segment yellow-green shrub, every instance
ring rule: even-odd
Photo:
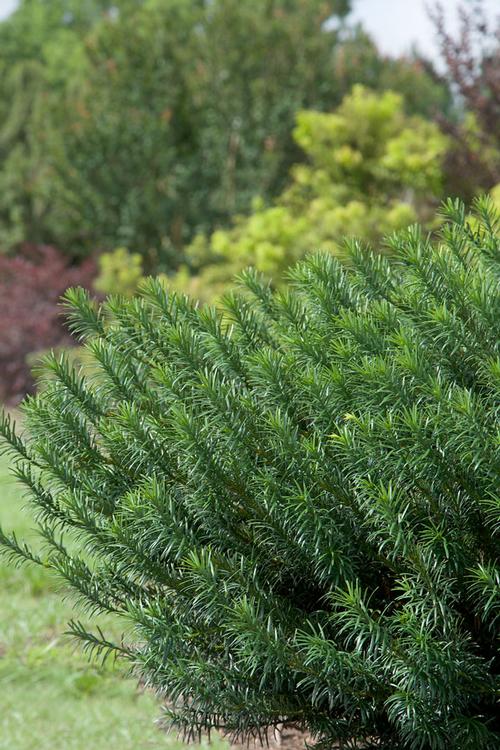
[[[430,209],[441,195],[441,166],[447,147],[447,139],[435,125],[418,116],[410,117],[405,114],[402,96],[390,91],[378,94],[357,85],[334,114],[303,110],[296,117],[295,140],[306,156],[306,161],[291,169],[289,186],[272,206],[266,206],[261,199],[255,199],[251,216],[236,218],[231,229],[216,231],[209,237],[198,236],[188,250],[189,263],[195,271],[195,279],[189,279],[184,271],[173,282],[178,286],[188,281],[187,288],[202,298],[210,298],[217,294],[234,273],[251,264],[278,280],[288,266],[309,251],[321,248],[336,252],[340,237],[353,235],[363,240],[375,242],[388,233],[402,228],[417,220],[431,227]]]
[[[137,289],[139,284],[143,277],[142,256],[138,253],[131,253],[125,247],[120,247],[111,252],[102,254],[98,260],[99,272],[97,277],[94,282],[94,286],[95,290],[104,294],[121,294],[125,296],[133,296]]]

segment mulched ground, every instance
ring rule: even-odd
[[[268,743],[256,741],[248,743],[232,743],[231,747],[235,750],[304,750],[306,743],[312,743],[311,737],[306,733],[300,731],[292,727],[284,727],[281,731],[277,731],[273,737],[271,733],[268,738]]]

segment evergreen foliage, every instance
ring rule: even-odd
[[[38,556],[4,533],[1,540],[12,557],[49,566],[70,583],[89,612],[116,612],[134,630],[118,644],[73,622],[71,630],[91,654],[129,659],[139,675],[165,699],[168,718],[189,735],[215,727],[243,736],[261,733],[284,721],[308,730],[321,747],[380,748],[384,750],[494,750],[500,743],[498,626],[500,617],[499,530],[500,265],[499,218],[488,201],[482,199],[470,224],[462,204],[449,202],[439,244],[434,245],[417,226],[390,237],[391,259],[349,243],[344,266],[329,254],[310,256],[291,270],[291,288],[274,293],[253,270],[242,274],[242,292],[226,294],[221,311],[197,307],[188,298],[169,294],[160,282],[146,281],[138,298],[113,297],[98,307],[78,288],[66,294],[71,329],[81,336],[95,363],[89,375],[71,370],[63,356],[46,359],[50,380],[44,392],[25,401],[26,437],[17,437],[6,417],[1,429],[14,455],[16,473],[28,489],[47,550]]]

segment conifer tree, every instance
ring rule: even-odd
[[[81,336],[95,363],[89,374],[72,371],[64,357],[46,359],[51,378],[42,393],[25,401],[26,437],[18,436],[6,417],[1,428],[13,453],[16,474],[27,487],[48,552],[37,554],[14,537],[3,534],[2,543],[13,558],[50,566],[72,585],[89,612],[114,612],[135,630],[120,644],[73,621],[70,628],[91,653],[123,657],[164,700],[170,721],[190,736],[215,727],[242,737],[261,734],[283,722],[307,730],[320,747],[379,748],[386,750],[487,750],[499,747],[500,497],[500,447],[498,421],[500,398],[500,220],[486,200],[480,200],[472,222],[460,203],[448,202],[440,242],[434,243],[415,226],[390,238],[391,258],[348,244],[344,263],[326,254],[312,255],[293,268],[289,288],[274,292],[252,270],[242,274],[242,291],[227,294],[222,309],[198,308],[186,297],[171,295],[157,281],[144,282],[139,298],[111,298],[98,307],[78,288],[66,293],[71,329]]]

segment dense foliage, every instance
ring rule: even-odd
[[[361,30],[341,31],[339,19],[350,9],[348,0],[218,0],[208,3],[197,0],[54,0],[22,0],[16,13],[0,25],[0,247],[5,250],[24,240],[52,243],[73,254],[125,246],[142,254],[148,270],[177,267],[185,244],[196,231],[208,231],[227,222],[232,214],[247,211],[256,193],[266,200],[279,193],[298,151],[291,137],[296,111],[303,108],[331,111],[357,81],[379,89],[390,86],[407,96],[410,111],[448,110],[450,97],[446,87],[422,67],[409,62],[385,60]]]
[[[61,296],[69,286],[77,284],[90,288],[95,271],[95,264],[89,259],[78,266],[71,266],[67,257],[50,246],[26,246],[14,257],[0,255],[0,403],[16,403],[28,392],[32,392],[34,384],[28,355],[54,347],[65,346],[72,344],[72,339],[64,325],[59,304]]]
[[[285,722],[307,729],[321,745],[406,750],[494,750],[500,743],[498,626],[500,614],[499,537],[500,260],[499,217],[483,199],[471,225],[462,205],[450,203],[437,246],[415,226],[390,238],[391,259],[348,245],[348,269],[330,255],[313,255],[292,268],[290,289],[273,293],[254,271],[245,273],[243,292],[227,294],[221,311],[197,307],[187,298],[168,294],[161,283],[146,281],[139,298],[112,298],[99,308],[79,289],[66,294],[72,329],[82,336],[94,361],[90,376],[70,370],[64,358],[47,358],[48,385],[43,393],[25,402],[26,438],[16,437],[7,418],[1,427],[14,455],[16,473],[28,488],[47,551],[38,556],[13,537],[1,536],[11,556],[52,567],[74,587],[89,610],[120,614],[135,630],[117,645],[73,622],[71,629],[93,651],[129,658],[142,678],[167,701],[166,714],[189,734],[215,726],[245,736]]]
[[[390,91],[375,93],[357,84],[333,114],[305,110],[297,114],[294,141],[308,159],[292,167],[290,184],[270,208],[261,200],[255,203],[253,213],[248,217],[240,217],[230,229],[216,231],[209,239],[199,235],[186,251],[190,263],[189,274],[182,270],[176,280],[178,286],[185,285],[193,295],[205,299],[223,291],[234,274],[250,264],[278,281],[286,269],[312,248],[338,252],[343,236],[350,235],[376,244],[383,235],[405,227],[418,219],[430,226],[435,220],[434,210],[438,196],[442,194],[443,168],[448,142],[436,125],[418,116],[409,116],[405,113],[403,97]]]

